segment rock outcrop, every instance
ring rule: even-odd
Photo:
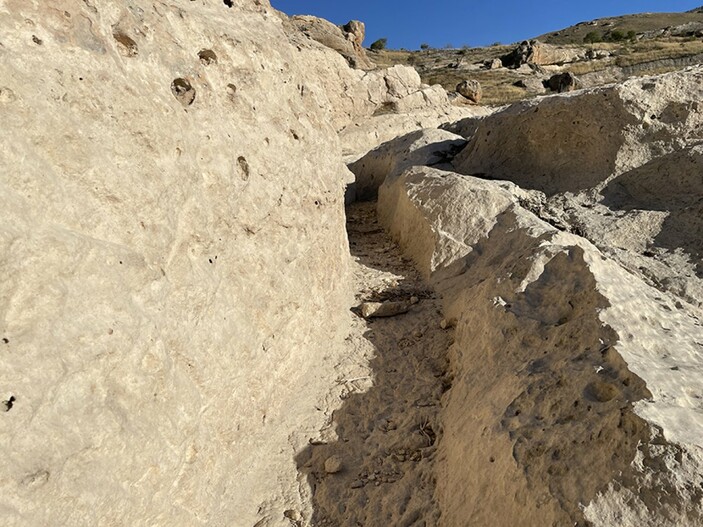
[[[445,401],[437,493],[444,523],[457,526],[470,516],[474,525],[502,525],[695,526],[703,521],[700,486],[703,482],[703,426],[697,394],[703,389],[702,325],[700,274],[701,192],[698,99],[701,68],[568,96],[554,96],[446,127],[471,139],[453,164],[471,176],[419,166],[388,176],[379,189],[378,218],[444,297],[445,317],[457,328],[451,354],[454,381]],[[582,112],[590,112],[601,133],[580,129]],[[540,122],[567,136],[540,137]],[[561,177],[544,178],[558,164]],[[596,105],[605,105],[604,113],[595,113]]]
[[[540,66],[569,63],[585,59],[588,51],[587,49],[561,47],[543,43],[537,40],[522,41],[516,48],[514,48],[511,52],[500,57],[503,67],[515,69],[523,65],[532,64]]]
[[[365,37],[365,27],[363,23],[353,20],[343,26],[337,26],[324,19],[312,16],[298,15],[290,18],[291,31],[300,31],[308,37],[331,49],[336,51],[345,58],[351,67],[363,69],[373,69],[374,65],[367,56],[362,44]]]
[[[368,61],[368,59],[365,55],[365,50],[363,47],[363,43],[365,39],[366,30],[363,22],[356,20],[351,20],[341,28],[345,33],[346,38],[351,41],[358,56],[365,57]]]
[[[493,109],[480,107],[459,107],[452,105],[446,91],[440,86],[423,84],[417,71],[412,67],[401,65],[369,71],[347,68],[341,56],[296,30],[292,31],[287,27],[286,33],[292,44],[304,51],[307,70],[316,83],[301,85],[301,89],[310,91],[324,100],[330,100],[333,104],[321,106],[320,111],[325,112],[329,121],[336,129],[342,142],[343,152],[347,163],[357,159],[380,144],[410,132],[429,127],[435,127],[470,116],[491,114]],[[287,18],[282,21],[286,29]]]
[[[564,192],[575,192],[603,186],[613,177],[644,164],[654,157],[680,149],[703,139],[700,125],[703,117],[699,107],[703,69],[698,69],[656,77],[630,80],[622,84],[590,90],[577,96],[561,96],[519,103],[482,120],[475,134],[469,138],[469,144],[456,158],[453,165],[461,173],[497,179],[510,180],[525,188],[540,190],[548,195]]]
[[[483,119],[468,119],[464,126],[456,125],[451,130],[470,138],[469,145],[454,159],[454,166],[459,172],[487,178],[512,181],[523,187],[546,193],[546,200],[533,209],[555,225],[586,236],[626,267],[644,275],[652,285],[675,293],[688,302],[700,306],[703,287],[699,249],[693,239],[698,236],[699,222],[694,219],[699,208],[695,198],[684,199],[683,192],[695,197],[702,188],[696,184],[698,145],[703,140],[701,125],[703,118],[699,102],[703,69],[699,67],[680,72],[628,81],[619,85],[586,91],[578,95],[560,96],[518,105]],[[631,191],[636,196],[659,194],[660,201],[627,197]],[[676,181],[685,181],[682,192]]]

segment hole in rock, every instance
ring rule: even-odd
[[[131,38],[125,34],[121,32],[113,32],[113,37],[118,44],[117,48],[120,53],[124,56],[133,57],[138,55],[138,47],[136,42]]]
[[[237,91],[237,87],[233,84],[231,84],[231,83],[227,85],[227,94],[230,99],[230,100],[234,101],[235,96]]]
[[[9,412],[13,407],[14,403],[17,399],[12,395],[7,400],[2,402],[4,409],[5,412]]]
[[[196,93],[195,89],[192,86],[189,81],[183,78],[176,78],[171,85],[171,90],[175,98],[184,106],[192,105],[195,99]]]
[[[615,398],[618,394],[618,390],[611,384],[601,381],[597,381],[589,384],[586,388],[586,396],[591,400],[601,403],[605,403]]]
[[[244,156],[240,156],[237,161],[243,173],[242,178],[245,182],[249,179],[250,171],[248,163]]]
[[[207,49],[202,49],[198,54],[200,61],[205,65],[209,65],[217,62],[217,56],[213,50]]]
[[[33,35],[32,38],[33,42],[38,45],[43,45],[43,41],[35,35]]]
[[[233,7],[234,3],[233,0],[224,0],[224,4],[228,7],[230,8]]]

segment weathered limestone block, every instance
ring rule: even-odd
[[[501,57],[501,63],[505,67],[516,69],[523,65],[532,64],[541,66],[567,63],[585,59],[587,52],[584,48],[574,47],[575,48],[556,46],[543,43],[536,40],[522,41],[516,48],[509,53]]]
[[[545,86],[554,92],[561,93],[574,91],[578,86],[578,81],[575,75],[569,72],[564,72],[552,76],[544,82]]]
[[[493,179],[510,180],[525,188],[540,190],[550,195],[562,192],[573,192],[602,187],[610,178],[642,165],[658,155],[677,150],[703,139],[703,113],[699,104],[703,94],[703,68],[698,67],[688,70],[654,77],[633,79],[622,84],[519,103],[483,119],[464,150],[455,159],[455,170],[465,174],[482,174]]]

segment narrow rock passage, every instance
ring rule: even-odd
[[[347,227],[354,264],[357,306],[366,301],[388,301],[420,299],[408,312],[394,317],[355,321],[357,331],[373,345],[374,352],[370,362],[372,385],[365,391],[363,379],[341,379],[347,388],[342,406],[334,412],[332,425],[337,433],[336,441],[312,444],[297,457],[298,469],[306,475],[312,491],[314,513],[311,524],[315,526],[430,526],[438,524],[439,511],[434,498],[435,483],[434,466],[437,442],[443,431],[439,419],[441,396],[450,386],[447,352],[452,340],[452,331],[441,329],[440,303],[409,261],[402,257],[399,250],[376,222],[376,203],[358,203],[347,208]],[[349,345],[354,346],[353,333]]]

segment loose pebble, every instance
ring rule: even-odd
[[[334,455],[327,458],[324,464],[325,471],[329,474],[335,474],[339,472],[343,469],[343,462],[338,456]]]

